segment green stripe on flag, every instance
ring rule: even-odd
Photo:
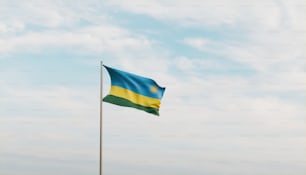
[[[127,107],[131,107],[136,108],[140,110],[142,110],[155,115],[159,116],[159,110],[155,108],[150,107],[146,107],[133,103],[130,101],[124,98],[119,97],[112,95],[107,95],[107,96],[103,98],[103,101],[118,105]]]

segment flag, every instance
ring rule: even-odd
[[[111,86],[109,94],[103,98],[103,101],[117,105],[134,108],[148,112],[159,116],[159,110],[162,98],[165,90],[165,88],[161,87],[153,80],[149,78],[144,77],[130,73],[115,69],[104,65],[110,76],[111,82]]]

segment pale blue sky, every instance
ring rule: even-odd
[[[27,0],[0,0],[0,175],[68,175],[99,174],[99,65],[101,60],[108,66],[152,78],[166,89],[158,117],[134,109],[121,107],[105,103],[104,107],[103,162],[105,175],[154,175],[158,174],[177,175],[189,174],[196,175],[272,175],[304,175],[306,171],[306,109],[306,60],[305,56],[306,18],[306,4],[304,0],[213,0],[156,0],[152,1],[136,0],[130,1],[108,0],[104,1],[94,0],[85,1],[77,0]],[[104,96],[109,91],[109,77],[104,69]]]

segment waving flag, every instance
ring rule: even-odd
[[[165,88],[159,86],[154,80],[130,73],[108,67],[104,65],[108,72],[110,76],[111,80],[111,88],[109,94],[103,98],[103,101],[106,102],[122,106],[135,108],[141,110],[157,115],[159,115],[159,110],[161,102],[165,89]]]

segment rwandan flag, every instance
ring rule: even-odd
[[[159,111],[161,100],[164,94],[165,88],[159,86],[154,80],[133,74],[112,68],[108,67],[104,65],[108,72],[110,76],[111,80],[111,88],[109,94],[103,98],[103,101],[114,104],[127,107],[131,107],[145,111],[159,116]]]

